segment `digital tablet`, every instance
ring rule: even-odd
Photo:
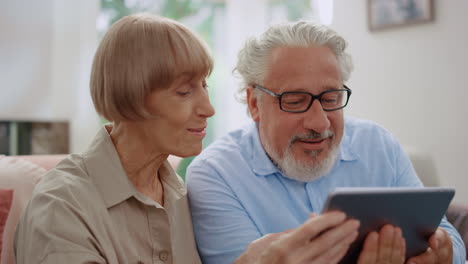
[[[406,258],[418,255],[422,253],[427,249],[429,237],[434,233],[441,221],[455,193],[454,188],[436,187],[426,187],[424,188],[338,188],[329,195],[322,212],[338,210],[346,213],[348,217],[358,219],[361,223],[358,237],[354,243],[352,243],[347,254],[340,263],[355,263],[361,251],[365,237],[372,231],[378,231],[386,224],[391,224],[401,228],[406,242]]]

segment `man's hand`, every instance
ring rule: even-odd
[[[245,264],[250,263],[261,264],[265,263],[272,264],[279,263],[283,264],[292,263],[296,264],[305,263],[316,263],[331,264],[338,263],[346,253],[351,243],[357,238],[359,223],[357,220],[346,220],[346,214],[339,212],[331,212],[317,216],[313,216],[298,228],[281,233],[271,234],[267,235],[252,242],[247,249],[235,262],[237,264]]]
[[[453,260],[453,248],[451,239],[448,233],[444,229],[439,227],[434,234],[430,237],[429,242],[429,247],[425,252],[418,256],[410,258],[407,262],[407,264],[451,264]]]
[[[358,264],[378,264],[382,263],[389,264],[403,264],[405,260],[406,248],[406,244],[404,238],[403,239],[401,229],[390,225],[386,225],[381,228],[380,233],[372,232],[366,237],[363,248],[358,260]]]

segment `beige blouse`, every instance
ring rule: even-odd
[[[182,180],[175,173],[167,160],[159,170],[164,190],[164,207],[137,191],[129,180],[121,164],[108,132],[103,128],[97,135],[88,150],[80,155],[71,155],[46,175],[36,187],[31,200],[17,228],[15,239],[15,255],[18,264],[44,263],[159,263],[190,264],[201,263],[196,249],[187,198],[187,193]]]

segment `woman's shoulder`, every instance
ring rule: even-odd
[[[30,203],[34,205],[29,209],[41,208],[41,204],[46,204],[49,206],[56,206],[65,205],[76,207],[86,206],[90,203],[99,204],[99,195],[93,182],[89,176],[84,166],[81,156],[73,154],[63,160],[54,168],[46,173],[36,186],[34,189]]]
[[[95,241],[93,233],[103,217],[102,213],[105,208],[105,204],[99,195],[79,161],[75,157],[71,156],[62,161],[53,169],[48,172],[35,187],[31,198],[17,226],[16,240],[17,256],[29,260],[31,255],[38,259],[52,258],[61,255],[70,259],[75,252],[82,252],[82,256],[86,256],[85,253],[97,256],[89,241]]]

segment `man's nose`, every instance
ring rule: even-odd
[[[329,129],[330,125],[330,121],[327,115],[327,112],[323,110],[322,106],[319,100],[314,100],[309,110],[305,112],[304,113],[304,128],[308,129],[309,130],[313,130],[317,132],[322,133],[328,129]]]

